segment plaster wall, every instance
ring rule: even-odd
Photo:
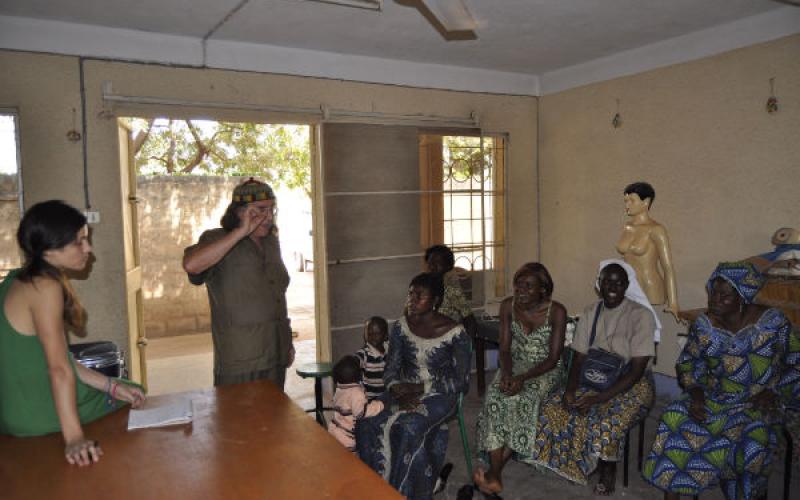
[[[537,98],[495,95],[348,82],[338,80],[92,60],[84,60],[84,77],[86,93],[87,147],[89,191],[92,207],[101,211],[101,223],[91,228],[96,259],[89,280],[77,282],[76,288],[89,313],[89,339],[108,339],[127,346],[127,312],[125,303],[121,191],[116,122],[108,112],[124,115],[153,113],[153,108],[106,108],[102,100],[102,83],[110,81],[116,94],[201,101],[318,108],[322,104],[338,109],[404,114],[426,114],[465,116],[476,111],[485,131],[509,133],[508,159],[509,265],[512,269],[525,261],[536,259],[537,221],[536,188]],[[79,57],[0,51],[0,106],[19,109],[21,154],[26,206],[50,198],[60,198],[77,206],[83,207],[83,168],[81,143],[68,142],[65,134],[72,127],[80,128],[81,121]],[[208,117],[218,119],[264,121],[288,119],[254,112],[171,108],[162,107],[160,111],[177,116]]]
[[[573,89],[540,98],[541,258],[553,274],[556,296],[574,314],[595,298],[592,287],[599,261],[616,255],[615,246],[625,220],[622,189],[631,182],[642,180],[652,183],[657,195],[650,214],[668,229],[677,276],[679,302],[683,310],[706,306],[704,283],[718,261],[742,259],[772,249],[770,237],[778,227],[800,225],[800,211],[796,181],[800,167],[800,36],[791,36],[776,41],[740,49],[717,56]],[[687,329],[662,313],[664,328],[656,370],[672,376],[678,349],[675,333]],[[764,111],[772,76],[781,110],[771,115]],[[610,122],[618,109],[624,123],[615,129]]]

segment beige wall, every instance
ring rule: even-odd
[[[709,58],[544,96],[540,103],[541,259],[553,273],[556,297],[565,302],[571,312],[576,312],[594,298],[591,287],[599,260],[615,255],[614,247],[624,222],[622,191],[626,184],[642,179],[653,184],[657,194],[651,215],[668,228],[677,272],[680,306],[685,309],[705,306],[704,282],[718,261],[743,258],[771,249],[770,236],[781,226],[800,226],[797,179],[800,174],[800,36],[794,36]],[[657,369],[672,374],[676,353],[675,332],[681,328],[671,318],[662,317],[666,326]],[[780,112],[770,115],[765,112],[770,77],[775,77]],[[624,126],[615,130],[611,125],[618,98]]]
[[[142,270],[143,313],[144,325],[147,337],[152,338],[210,331],[210,310],[206,287],[191,285],[181,264],[185,247],[195,243],[204,230],[215,227],[230,202],[230,195],[235,186],[243,181],[243,177],[226,177],[191,175],[187,176],[164,176],[140,176],[137,180],[137,197],[139,201],[139,234]]]
[[[77,284],[78,292],[89,312],[89,338],[108,338],[126,346],[126,311],[123,281],[123,247],[116,121],[103,116],[102,83],[109,80],[118,94],[205,101],[278,105],[315,108],[324,103],[332,108],[391,113],[466,116],[473,111],[478,113],[486,131],[509,133],[509,211],[510,267],[535,258],[536,238],[536,98],[431,90],[320,79],[227,71],[194,69],[86,60],[85,65],[88,133],[87,137],[90,192],[93,207],[101,211],[101,223],[92,229],[96,260],[89,280]],[[65,134],[73,125],[73,108],[80,112],[79,58],[0,51],[0,106],[18,108],[20,116],[22,163],[26,206],[48,198],[60,198],[83,207],[81,144],[68,142]],[[252,113],[207,111],[194,116],[256,120],[266,117]],[[118,109],[120,115],[131,111]]]

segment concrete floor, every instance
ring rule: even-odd
[[[213,356],[211,334],[186,335],[153,339],[148,346],[148,395],[153,396],[208,388],[213,385]],[[287,372],[285,391],[297,404],[305,408],[310,408],[314,406],[313,380],[300,378],[295,371],[296,367],[306,363],[313,363],[316,359],[316,340],[295,340],[296,357],[295,364]]]
[[[592,499],[603,498],[594,496],[592,490],[595,478],[592,478],[591,486],[579,486],[558,477],[551,473],[540,472],[527,465],[511,461],[504,470],[504,491],[501,495],[503,500],[554,499]],[[637,468],[638,431],[635,427],[631,433],[629,473],[629,487],[623,488],[623,463],[618,463],[616,490],[609,498],[632,500],[654,500],[663,498],[663,493],[642,481]],[[459,432],[457,420],[453,420],[449,426],[450,436],[446,461],[453,463],[454,467],[445,490],[438,498],[443,499],[463,500],[457,494],[459,489],[469,482]],[[477,453],[474,448],[476,420],[482,406],[482,399],[478,397],[473,376],[471,389],[464,401],[464,410],[466,425],[473,456]],[[774,463],[770,481],[768,498],[775,500],[783,498],[783,489],[784,453],[781,449]],[[653,440],[661,410],[669,401],[659,399],[656,403],[656,407],[645,420],[645,440],[644,455],[648,453]],[[792,495],[788,498],[800,499],[800,474],[795,466],[791,488]],[[701,500],[724,500],[723,496],[719,489],[701,494]],[[483,495],[476,491],[472,498],[483,499]],[[487,373],[487,381],[492,380],[495,373]],[[478,464],[477,459],[473,457],[473,464]]]
[[[151,383],[151,395],[193,389],[197,384],[211,385],[211,364],[210,335],[200,336],[184,336],[171,339],[169,343],[162,341],[155,351],[166,356],[150,360],[150,373],[158,374]],[[595,499],[590,486],[577,486],[549,473],[541,473],[526,465],[510,461],[504,472],[504,492],[501,497],[506,500],[519,500],[539,498],[552,499]],[[637,470],[638,430],[631,432],[629,485],[626,489],[622,485],[622,464],[618,464],[616,492],[609,498],[632,500],[653,500],[662,498],[661,492],[643,483]],[[459,500],[458,490],[469,482],[457,422],[454,418],[449,427],[450,437],[446,461],[453,463],[454,467],[445,490],[436,498]],[[299,378],[293,368],[287,372],[286,393],[302,408],[314,407],[313,390],[313,381]],[[465,400],[464,408],[465,418],[474,464],[479,463],[475,457],[475,423],[483,402],[477,395],[474,376],[472,386]],[[769,499],[781,499],[783,494],[783,450],[775,463],[770,481]],[[652,443],[658,417],[667,401],[659,400],[656,407],[645,421],[645,455]],[[298,355],[297,363],[314,362],[314,341],[295,341]],[[702,494],[702,500],[720,500],[724,498],[719,489]],[[796,495],[800,490],[800,473],[795,468],[791,489]],[[326,384],[325,395],[326,405],[330,402],[331,388]],[[487,380],[492,380],[495,372],[487,372]],[[473,498],[478,499],[485,498],[476,491]],[[174,356],[175,350],[182,352],[182,356]],[[170,380],[167,385],[158,381]],[[176,345],[182,342],[186,345]]]

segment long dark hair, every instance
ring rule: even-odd
[[[51,200],[35,204],[26,211],[20,223],[17,233],[17,241],[25,256],[25,262],[17,278],[24,282],[30,282],[37,277],[46,277],[56,280],[62,287],[64,298],[64,309],[63,318],[66,325],[75,331],[81,332],[85,326],[86,314],[64,272],[47,262],[44,257],[46,251],[60,249],[75,241],[78,233],[87,223],[86,217],[78,210],[60,200]]]

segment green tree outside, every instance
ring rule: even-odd
[[[179,120],[163,118],[152,119],[128,118],[127,121],[133,132],[133,143],[137,175],[191,175],[256,176],[271,184],[292,189],[303,189],[307,195],[311,196],[309,127],[304,125],[283,125],[219,122],[207,120]]]

